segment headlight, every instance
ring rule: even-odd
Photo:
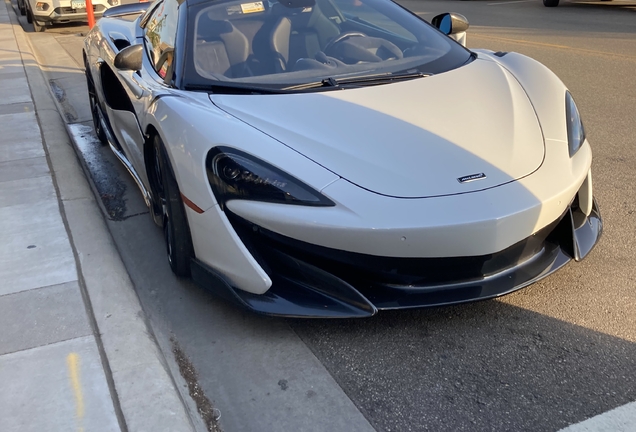
[[[270,165],[236,149],[218,147],[211,150],[208,154],[206,163],[208,179],[219,204],[224,208],[226,202],[232,199],[243,199],[268,202],[312,206],[335,206],[333,202],[308,186],[277,168]]]
[[[580,116],[579,112],[573,99],[570,93],[566,91],[566,111],[567,129],[569,149],[570,158],[577,152],[585,140],[586,138],[585,131]]]

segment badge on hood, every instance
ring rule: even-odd
[[[473,174],[461,177],[457,179],[460,183],[466,183],[479,180],[484,179],[487,177],[484,173],[475,173],[477,174]]]

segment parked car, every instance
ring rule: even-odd
[[[549,7],[557,7],[559,4],[559,0],[543,0],[543,2],[544,6]],[[611,0],[600,0],[603,1],[613,1]]]
[[[248,309],[266,314],[302,317],[357,317],[374,315],[378,310],[444,305],[496,297],[527,286],[573,261],[583,260],[598,240],[603,226],[592,190],[592,154],[575,101],[563,83],[545,66],[521,54],[467,49],[454,38],[464,42],[468,21],[459,14],[441,14],[428,23],[389,0],[274,0],[269,2],[237,0],[159,0],[152,5],[129,5],[109,9],[85,39],[84,56],[89,97],[96,132],[134,176],[156,223],[163,228],[168,260],[175,275],[193,277],[199,284]]]
[[[23,16],[26,14],[28,23],[32,23],[35,31],[38,32],[45,31],[46,27],[50,25],[73,22],[87,22],[86,0],[17,0],[23,2],[24,6]],[[105,10],[113,6],[120,4],[120,0],[92,0],[94,14],[96,19],[101,17]],[[19,8],[21,3],[18,3]]]

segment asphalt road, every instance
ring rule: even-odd
[[[290,401],[295,384],[311,382],[312,374],[320,374],[320,364],[302,363],[293,354],[309,348],[376,430],[410,431],[509,430],[553,431],[636,399],[636,173],[636,6],[634,1],[563,3],[557,8],[544,8],[539,0],[457,2],[444,0],[400,2],[426,19],[444,11],[462,12],[469,20],[468,47],[518,52],[534,57],[556,72],[571,90],[578,103],[594,153],[594,185],[605,223],[604,237],[585,262],[571,264],[543,281],[501,299],[462,306],[403,312],[384,312],[371,319],[355,321],[305,321],[262,318],[236,310],[189,282],[173,278],[165,259],[161,233],[152,223],[131,180],[104,149],[88,148],[83,154],[100,189],[112,233],[157,336],[166,352],[170,352],[170,338],[175,338],[198,372],[199,385],[222,413],[227,430],[291,430],[291,425],[309,418],[307,430],[323,430],[311,409],[314,389],[301,388],[303,403]],[[77,60],[84,26],[58,27],[32,40],[54,37]],[[336,405],[332,416],[341,415]],[[85,121],[79,109],[78,122]]]

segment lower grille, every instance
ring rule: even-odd
[[[407,258],[381,257],[332,249],[302,242],[269,231],[251,223],[235,215],[228,213],[230,221],[241,239],[262,267],[270,274],[281,270],[277,264],[279,260],[274,258],[278,252],[311,265],[336,276],[355,287],[362,293],[373,287],[383,286],[389,288],[423,288],[477,281],[505,272],[518,266],[547,250],[554,250],[564,241],[571,244],[572,240],[571,228],[569,220],[558,230],[561,218],[529,237],[500,252],[481,256],[438,258]]]

